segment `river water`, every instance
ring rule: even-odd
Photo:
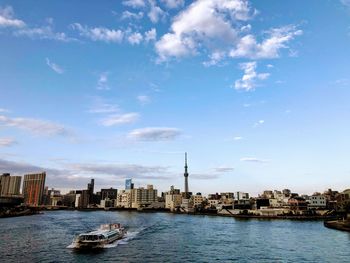
[[[54,211],[32,216],[0,219],[0,262],[350,262],[350,233],[325,228],[322,221],[303,222],[284,220],[239,220],[226,217],[181,215],[164,213],[140,213],[129,211],[108,212],[100,211],[87,212],[71,211]],[[101,251],[89,252],[79,252],[69,247],[75,235],[84,232],[95,229],[100,225],[111,222],[119,222],[128,227],[128,235],[125,240],[118,241]]]

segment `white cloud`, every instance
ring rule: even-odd
[[[141,8],[146,6],[145,0],[124,0],[123,3],[123,5],[128,6],[134,8]]]
[[[0,115],[0,126],[7,127],[12,127],[20,129],[29,131],[34,134],[41,135],[51,136],[58,135],[65,136],[70,134],[70,131],[62,125],[49,121],[37,119],[27,118],[13,118],[7,117],[3,115]]]
[[[81,36],[85,37],[94,41],[101,41],[109,43],[119,43],[123,40],[124,34],[124,32],[118,29],[119,30],[110,29],[103,27],[95,27],[91,28],[86,26],[82,26],[82,25],[78,23],[71,24],[71,28],[78,31]]]
[[[235,141],[242,140],[244,138],[240,136],[237,136],[233,138]]]
[[[248,1],[242,0],[196,0],[182,11],[174,18],[169,32],[163,35],[157,42],[155,46],[159,63],[169,60],[173,58],[178,59],[183,57],[201,54],[208,54],[209,61],[202,63],[206,66],[216,65],[220,61],[230,57],[235,58],[266,59],[280,57],[280,49],[288,49],[288,43],[296,37],[302,34],[302,30],[300,30],[294,25],[290,25],[277,28],[273,28],[264,32],[261,42],[257,40],[256,36],[250,33],[252,27],[250,24],[242,25],[242,22],[245,22],[254,16],[257,12],[252,10]]]
[[[266,122],[264,120],[260,120],[256,122],[255,122],[253,127],[255,128],[264,124]]]
[[[26,25],[24,21],[17,19],[14,18],[14,14],[13,9],[11,6],[6,6],[5,8],[1,8],[0,6],[0,28],[2,27],[21,28],[25,27]]]
[[[245,63],[240,63],[240,67],[244,72],[244,74],[241,79],[235,81],[235,85],[234,86],[236,90],[242,90],[240,89],[247,91],[254,90],[257,85],[257,81],[259,80],[263,80],[268,78],[270,74],[268,73],[257,73],[256,71],[257,63],[255,62],[249,62]]]
[[[230,51],[229,56],[233,58],[242,57],[240,58],[260,59],[275,58],[279,57],[279,53],[280,49],[284,49],[288,47],[287,43],[303,33],[302,30],[297,29],[297,27],[292,25],[277,28],[273,28],[265,33],[269,36],[260,43],[258,43],[255,37],[250,34],[245,36],[241,38],[235,47]]]
[[[144,38],[146,42],[153,41],[155,41],[157,37],[157,33],[155,28],[154,28],[150,29],[151,30],[145,32],[145,34]]]
[[[88,112],[93,113],[112,113],[120,111],[118,105],[116,105],[105,103],[100,103],[93,108],[88,111]]]
[[[134,13],[129,11],[124,11],[122,14],[121,19],[133,19],[138,20],[143,18],[144,14],[143,12]]]
[[[169,168],[160,166],[146,166],[134,164],[127,164],[105,163],[74,163],[72,164],[67,164],[66,168],[76,174],[95,174],[110,175],[125,178],[131,177],[135,178],[152,179],[168,179],[167,173]]]
[[[166,15],[166,14],[160,7],[156,5],[156,1],[152,0],[149,0],[150,9],[147,15],[149,15],[148,16],[152,23],[156,23]]]
[[[249,19],[250,8],[248,2],[243,0],[201,0],[195,1],[175,18],[171,26],[171,32],[165,34],[156,44],[156,50],[158,54],[160,62],[173,58],[178,58],[196,54],[202,46],[210,50],[225,46],[231,46],[237,40],[238,34],[237,30],[232,25],[233,21],[239,20],[244,21]]]
[[[225,173],[234,171],[234,168],[232,167],[221,166],[221,167],[214,168],[213,170],[218,173]]]
[[[5,147],[12,146],[18,143],[17,142],[15,139],[11,138],[0,138],[0,147]]]
[[[140,116],[138,113],[127,113],[125,114],[116,114],[110,115],[103,119],[100,123],[104,126],[110,127],[108,126],[120,125],[125,124],[132,123],[138,120]]]
[[[110,73],[106,72],[101,72],[103,73],[100,73],[97,83],[97,89],[100,90],[108,90],[110,89],[108,85],[108,74]]]
[[[269,161],[267,160],[261,159],[253,157],[244,157],[240,159],[241,162],[245,162],[260,163],[265,163]]]
[[[63,74],[64,72],[64,70],[58,65],[52,62],[47,58],[46,57],[46,62],[49,67],[54,71],[59,74]]]
[[[180,136],[181,132],[180,130],[176,128],[160,127],[148,127],[146,128],[136,129],[132,131],[128,134],[128,138],[136,140],[145,141],[164,141],[173,140]]]
[[[75,39],[67,37],[66,33],[60,32],[54,32],[54,31],[51,26],[42,26],[44,27],[29,28],[25,28],[18,30],[14,31],[14,35],[18,37],[20,36],[24,36],[28,37],[32,39],[42,39],[55,40],[59,41],[66,42],[74,41]]]
[[[162,3],[169,9],[173,9],[181,7],[183,7],[185,3],[185,0],[161,0]]]
[[[145,95],[139,95],[138,97],[137,95],[137,99],[140,103],[140,104],[144,105],[150,103],[151,101],[150,97]]]
[[[218,50],[217,51],[213,51],[209,56],[210,61],[203,62],[203,65],[207,67],[216,65],[226,57],[226,53],[222,51]]]
[[[14,14],[12,7],[8,6],[4,8],[0,8],[0,27],[12,27],[12,32],[14,36],[19,37],[23,36],[28,37],[32,39],[42,39],[55,40],[64,42],[75,41],[75,39],[68,37],[65,33],[61,32],[55,32],[53,28],[52,29],[53,19],[48,17],[47,21],[48,25],[44,26],[36,27],[31,27],[27,25],[24,21],[13,18]]]
[[[219,174],[215,173],[193,173],[189,176],[191,176],[191,179],[198,180],[212,180],[217,179],[221,176]]]
[[[143,37],[140,33],[136,32],[131,34],[128,37],[128,41],[131,45],[135,45],[136,43],[136,45],[140,44],[143,39]]]

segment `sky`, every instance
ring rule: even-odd
[[[159,192],[168,190],[171,185],[183,190],[184,152],[188,153],[190,191],[206,193],[244,191],[255,195],[263,191],[288,188],[295,192],[310,194],[330,188],[341,191],[350,187],[350,0],[310,0],[306,1],[284,0],[247,1],[243,0],[145,0],[87,1],[0,0],[0,173],[8,172],[14,175],[43,171],[47,172],[46,185],[66,192],[71,189],[84,189],[91,178],[95,178],[95,190],[108,187],[123,189],[125,178],[133,178],[136,187],[153,184]]]

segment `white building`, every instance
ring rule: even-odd
[[[322,195],[316,195],[314,196],[309,196],[305,198],[308,204],[308,207],[311,208],[320,208],[318,209],[326,208],[326,197]]]
[[[115,205],[116,207],[125,208],[131,208],[132,206],[131,197],[131,193],[132,189],[127,189],[129,190],[122,190],[118,192],[116,201]]]
[[[241,192],[236,192],[235,199],[236,200],[249,200],[249,193]]]

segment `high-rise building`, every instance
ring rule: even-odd
[[[132,179],[126,179],[125,182],[125,190],[129,190],[134,188],[134,184],[132,183]]]
[[[0,175],[0,193],[1,195],[3,181],[5,178],[10,176],[10,173],[4,173]]]
[[[189,174],[188,173],[187,157],[187,151],[185,154],[185,167],[184,165],[185,170],[184,174],[185,182],[185,186],[184,184],[185,188],[184,190],[185,194],[185,198],[189,198],[189,194],[188,179]]]
[[[24,203],[28,205],[37,206],[42,204],[44,191],[45,184],[46,174],[45,172],[41,173],[29,174],[24,175],[23,187]]]
[[[11,175],[7,173],[0,176],[0,196],[15,196],[20,195],[21,176],[9,176]]]

